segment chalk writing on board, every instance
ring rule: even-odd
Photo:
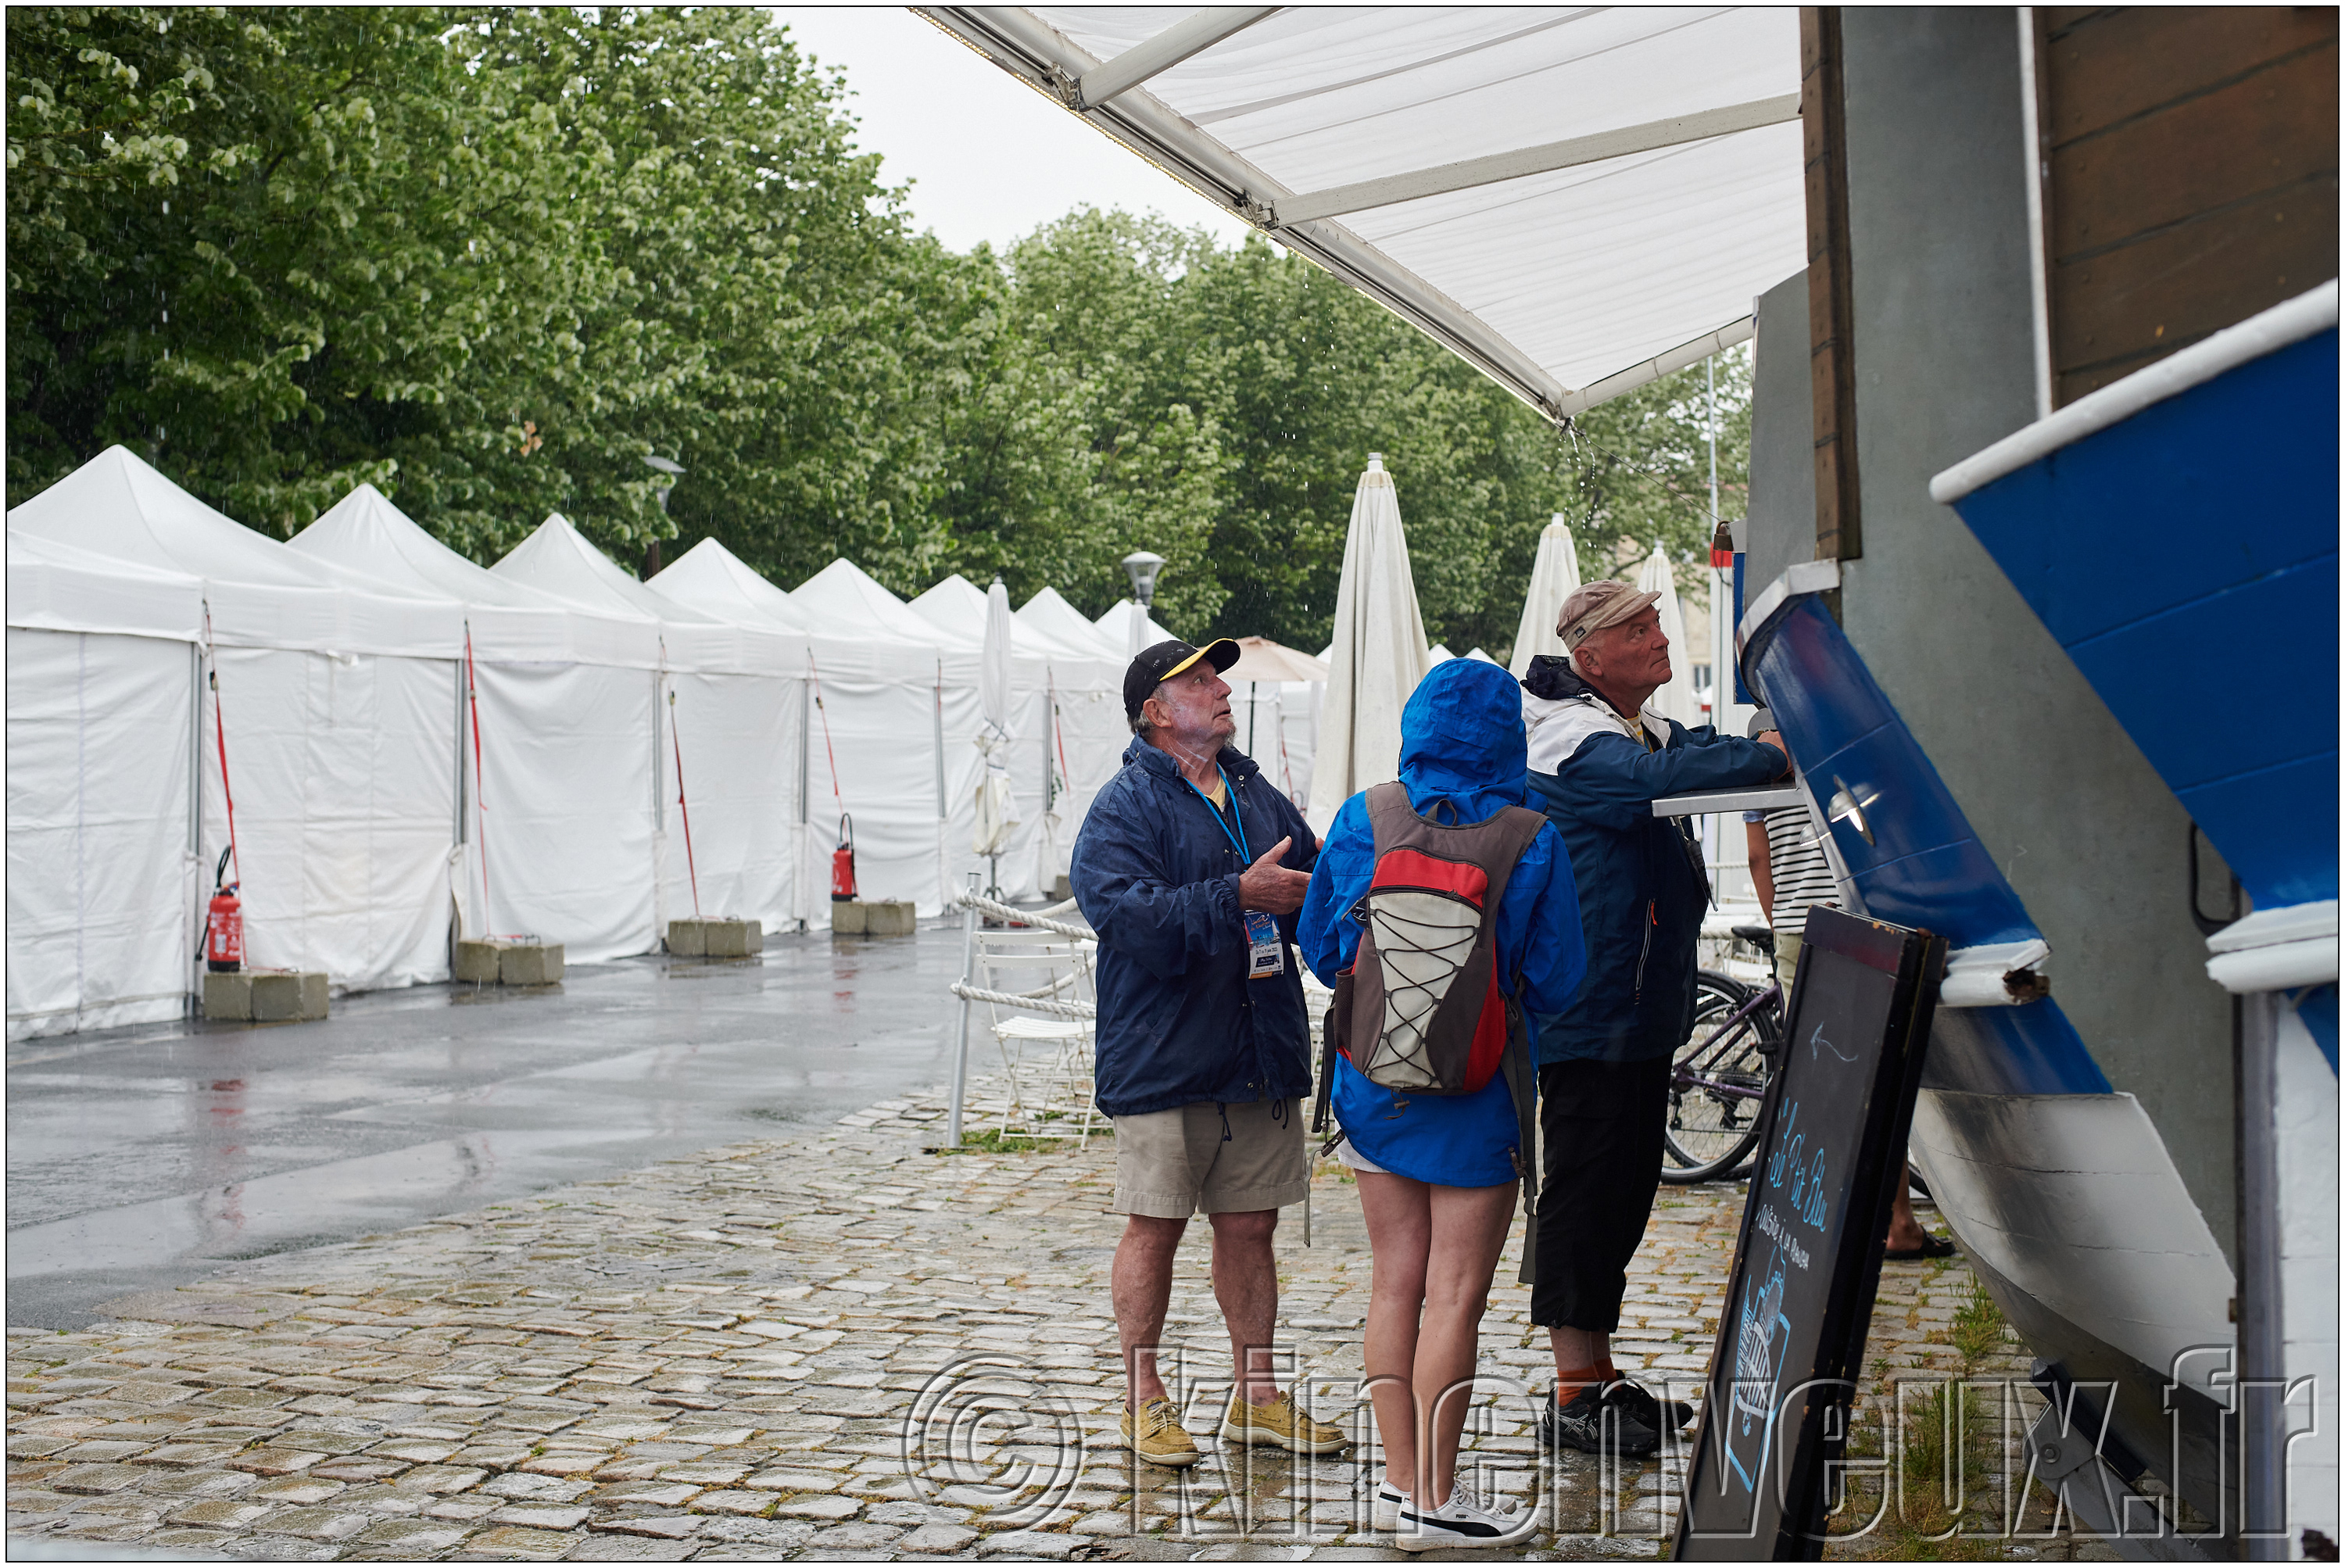
[[[1741,1313],[1735,1339],[1735,1378],[1731,1400],[1733,1423],[1724,1445],[1727,1461],[1746,1491],[1756,1492],[1772,1436],[1777,1412],[1776,1390],[1781,1353],[1788,1345],[1792,1326],[1782,1309],[1787,1280],[1779,1261],[1771,1258],[1762,1286],[1756,1270],[1745,1276]]]
[[[1771,1203],[1761,1207],[1755,1221],[1757,1228],[1775,1241],[1795,1267],[1803,1271],[1810,1268],[1810,1257],[1805,1247],[1792,1235],[1777,1215]]]
[[[1811,1036],[1811,1048],[1812,1059],[1820,1059],[1821,1052],[1829,1051],[1841,1061],[1853,1064],[1857,1061],[1857,1056],[1842,1051],[1823,1034],[1823,1024],[1818,1023]]]
[[[1821,1145],[1809,1152],[1806,1132],[1794,1133],[1800,1110],[1798,1102],[1788,1105],[1783,1122],[1782,1136],[1768,1164],[1768,1187],[1784,1190],[1793,1217],[1820,1231],[1825,1229],[1829,1213],[1825,1151]]]

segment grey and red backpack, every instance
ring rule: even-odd
[[[1527,1028],[1513,983],[1504,983],[1497,957],[1497,913],[1514,869],[1547,820],[1540,812],[1517,805],[1474,824],[1445,824],[1416,812],[1402,784],[1392,781],[1366,791],[1375,860],[1371,885],[1349,913],[1362,927],[1354,963],[1337,976],[1325,1024],[1315,1131],[1325,1131],[1334,1090],[1335,1055],[1339,1052],[1373,1084],[1408,1095],[1457,1095],[1479,1092],[1500,1071],[1506,1071],[1523,1135],[1517,1149],[1529,1196],[1535,1189],[1534,1095]]]

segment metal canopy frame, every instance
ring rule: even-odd
[[[1312,206],[1343,192],[1296,193],[1211,137],[1139,87],[1141,83],[1272,13],[1227,7],[1197,13],[1107,62],[1092,56],[1022,7],[912,7],[916,12],[1194,190],[1381,303],[1479,369],[1556,423],[1751,337],[1753,324],[1748,316],[1581,389],[1566,388],[1536,361],[1447,295]],[[1620,157],[1630,138],[1671,135],[1639,146],[1669,146],[1796,118],[1796,99],[1770,99],[1396,178],[1396,181],[1456,180],[1386,199],[1400,199],[1571,166],[1589,144],[1620,139],[1622,147],[1590,157]],[[1717,128],[1691,128],[1716,118]],[[1369,202],[1337,208],[1358,211]]]

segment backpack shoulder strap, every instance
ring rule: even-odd
[[[1366,792],[1366,807],[1373,838],[1372,857],[1380,858],[1405,829],[1420,820],[1409,800],[1405,786],[1396,780],[1372,787]]]

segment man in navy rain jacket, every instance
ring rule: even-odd
[[[1569,848],[1588,947],[1587,976],[1572,1005],[1541,1020],[1538,1044],[1544,1167],[1531,1321],[1548,1328],[1558,1366],[1556,1404],[1539,1424],[1544,1440],[1597,1452],[1609,1429],[1623,1453],[1652,1452],[1662,1429],[1682,1426],[1691,1412],[1620,1379],[1609,1356],[1609,1336],[1618,1326],[1627,1265],[1642,1237],[1658,1184],[1672,1056],[1690,1033],[1700,924],[1711,892],[1698,847],[1680,819],[1652,816],[1655,799],[1704,789],[1762,784],[1788,775],[1788,757],[1771,735],[1751,740],[1676,724],[1643,706],[1672,673],[1652,594],[1605,580],[1579,589],[1565,601],[1558,626],[1568,656],[1535,657],[1523,681],[1530,783]]]
[[[1087,814],[1073,852],[1071,879],[1080,909],[1099,935],[1094,1088],[1098,1107],[1116,1122],[1116,1209],[1130,1217],[1114,1261],[1112,1288],[1129,1381],[1122,1440],[1152,1463],[1185,1467],[1200,1456],[1160,1378],[1155,1357],[1169,1301],[1175,1249],[1191,1215],[1204,1211],[1213,1226],[1213,1283],[1232,1339],[1236,1389],[1220,1431],[1224,1442],[1266,1443],[1309,1454],[1344,1447],[1343,1432],[1298,1410],[1270,1372],[1278,1285],[1271,1241],[1280,1207],[1303,1200],[1308,1182],[1299,1103],[1309,1092],[1308,1029],[1293,939],[1317,840],[1299,813],[1229,741],[1236,730],[1220,674],[1239,654],[1226,638],[1202,649],[1172,640],[1142,651],[1126,673],[1124,706],[1137,738]]]

